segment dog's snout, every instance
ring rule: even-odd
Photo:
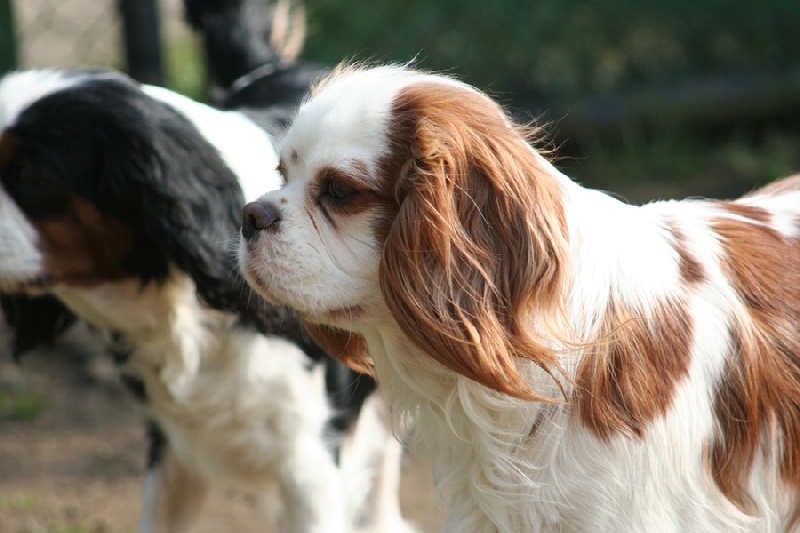
[[[242,224],[241,232],[244,238],[249,239],[255,235],[259,231],[276,229],[280,220],[280,213],[278,208],[274,204],[267,202],[258,201],[247,203],[243,209]]]

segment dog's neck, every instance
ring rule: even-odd
[[[203,312],[204,308],[199,301],[194,285],[189,277],[181,273],[173,272],[167,282],[142,284],[140,280],[132,278],[102,284],[90,287],[56,287],[53,292],[69,307],[81,317],[99,329],[135,335],[143,339],[150,339],[178,326],[183,314],[189,313],[194,314]]]
[[[534,496],[524,481],[530,472],[541,465],[532,466],[535,460],[526,453],[516,453],[515,449],[526,442],[534,428],[546,417],[551,420],[552,406],[508,398],[501,399],[498,394],[441,366],[428,357],[394,323],[390,326],[362,331],[375,365],[377,380],[389,405],[394,432],[415,453],[430,460],[437,491],[446,503],[449,517],[458,517],[457,523],[448,524],[447,530],[492,530],[493,526],[508,524],[507,531],[531,530],[531,524],[518,521],[520,509],[525,509]],[[549,388],[553,382],[534,365],[529,365],[531,380]],[[517,485],[518,498],[501,495],[505,489],[491,482],[489,478]],[[497,493],[497,504],[487,507],[483,505],[487,500],[477,494],[470,486],[485,494]]]
[[[53,291],[67,306],[109,338],[114,337],[113,348],[126,352],[125,365],[127,370],[140,377],[156,371],[175,397],[181,397],[184,386],[190,382],[202,364],[211,354],[220,352],[222,343],[226,342],[225,330],[235,330],[236,318],[234,314],[210,309],[199,300],[192,280],[182,273],[174,272],[165,283],[142,285],[139,280],[133,279],[86,288],[64,287]]]

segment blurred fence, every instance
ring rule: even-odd
[[[120,20],[116,0],[17,0],[12,2],[16,22],[18,61],[20,67],[27,68],[50,66],[77,66],[82,65],[121,66],[120,37]]]
[[[689,0],[541,0],[533,3],[528,0],[441,0],[433,3],[428,0],[305,0],[308,16],[306,58],[330,65],[350,56],[405,62],[416,56],[423,67],[447,71],[492,92],[523,113],[557,120],[565,136],[578,139],[654,125],[672,124],[693,128],[728,128],[734,123],[773,121],[800,116],[800,63],[796,54],[800,41],[800,1],[776,0],[757,6],[747,0],[712,0],[705,4]],[[0,0],[0,72],[9,68],[7,58],[14,55],[20,68],[55,66],[109,66],[125,70],[139,80],[165,85],[194,97],[204,98],[206,81],[201,49],[183,21],[182,0]],[[13,13],[14,35],[3,34]],[[734,8],[720,9],[728,1]]]
[[[181,0],[0,0],[0,32],[4,32],[0,39],[1,71],[16,68],[97,66],[124,69],[138,79],[151,83],[164,84],[167,77],[164,71],[166,44],[179,40],[189,39],[189,31],[183,23]]]

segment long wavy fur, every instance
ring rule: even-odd
[[[518,360],[530,360],[555,377],[564,372],[555,353],[536,336],[528,321],[534,315],[541,324],[555,323],[560,307],[566,250],[566,230],[558,184],[542,170],[536,155],[523,141],[527,134],[506,124],[505,116],[491,100],[473,91],[455,90],[450,85],[415,85],[401,92],[394,104],[393,153],[403,155],[386,165],[389,172],[403,172],[395,187],[400,208],[386,239],[381,267],[381,288],[395,319],[414,343],[441,364],[488,387],[516,397],[535,400],[552,400],[533,391],[518,367]]]

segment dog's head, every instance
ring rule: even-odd
[[[363,343],[351,333],[393,320],[420,349],[446,367],[497,390],[522,397],[534,397],[517,368],[519,358],[531,359],[548,371],[560,370],[557,358],[532,333],[527,321],[534,311],[546,323],[557,315],[565,268],[566,232],[561,187],[526,141],[529,133],[514,124],[496,103],[475,89],[450,79],[392,66],[367,69],[344,67],[325,80],[299,112],[280,147],[280,168],[287,185],[244,207],[239,264],[248,280],[265,298],[296,307],[312,326],[319,342],[354,365],[364,366]]]
[[[8,75],[0,84],[0,288],[4,292],[43,293],[59,287],[89,287],[133,279],[144,285],[164,282],[174,267],[191,277],[201,298],[211,307],[248,314],[249,297],[236,278],[232,262],[225,260],[225,242],[235,235],[244,198],[238,179],[215,146],[186,115],[120,74],[105,72],[32,71]]]

